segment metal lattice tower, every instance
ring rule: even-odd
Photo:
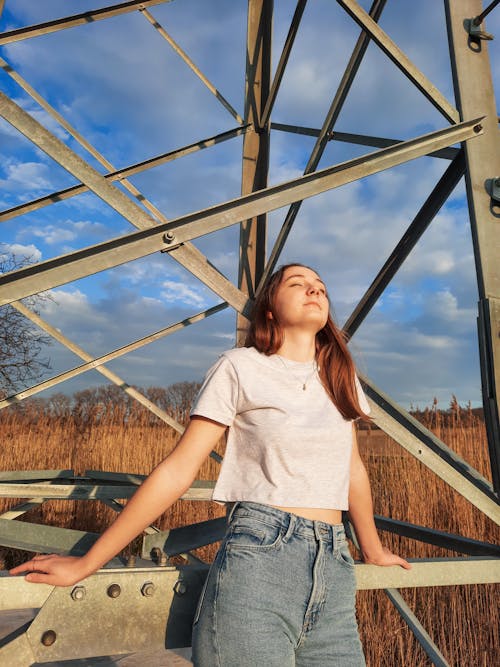
[[[376,424],[416,458],[492,520],[500,524],[500,437],[498,424],[500,381],[500,271],[499,267],[500,165],[500,140],[483,19],[498,3],[483,7],[480,0],[444,0],[456,100],[453,106],[378,25],[386,0],[374,0],[368,13],[354,0],[336,0],[362,30],[320,130],[272,122],[272,112],[307,1],[298,1],[274,76],[271,69],[272,0],[248,0],[248,16],[245,109],[241,116],[151,14],[150,9],[168,0],[131,0],[101,9],[0,33],[0,46],[67,29],[139,11],[198,76],[237,123],[224,133],[118,170],[92,146],[2,58],[2,68],[108,171],[104,176],[5,94],[0,92],[0,116],[76,178],[79,184],[0,213],[1,222],[91,190],[137,229],[131,233],[6,274],[0,278],[0,305],[9,304],[82,359],[82,365],[0,402],[0,409],[94,368],[179,432],[182,426],[106,366],[108,362],[184,327],[183,321],[96,358],[24,306],[20,299],[155,253],[181,264],[222,299],[222,303],[190,318],[194,322],[229,306],[237,312],[237,341],[240,345],[252,299],[261,283],[276,266],[303,200],[426,155],[449,160],[449,165],[343,326],[352,337],[456,186],[465,174],[479,293],[478,324],[483,398],[492,474],[492,484],[367,379],[363,379]],[[81,623],[81,611],[73,602],[106,591],[112,598],[112,586],[133,586],[142,593],[134,598],[123,595],[112,632],[92,627],[94,644],[105,645],[110,653],[131,652],[152,645],[164,646],[165,624],[171,646],[184,646],[189,637],[192,613],[207,567],[192,557],[181,578],[176,568],[152,566],[147,560],[152,548],[162,549],[167,538],[184,552],[220,539],[225,521],[216,520],[163,534],[151,528],[144,537],[143,560],[128,569],[117,562],[71,591],[27,584],[23,580],[0,577],[0,609],[41,608],[31,627],[0,648],[0,664],[17,665],[92,655],[90,644],[74,646],[74,628]],[[400,142],[334,132],[336,123],[370,42],[374,42],[442,115],[444,128]],[[357,564],[358,589],[384,589],[436,666],[448,664],[396,589],[406,587],[499,582],[499,547],[388,518],[379,518],[379,528],[457,551],[465,557],[416,562],[410,572]],[[133,175],[238,136],[244,136],[241,197],[170,220],[127,179]],[[99,499],[109,504],[131,496],[137,487],[130,475],[98,476],[85,482],[75,478],[64,485],[31,483],[29,472],[0,479],[0,497],[31,499],[0,517],[0,544],[47,552],[84,549],[90,538],[84,533],[12,521],[43,500],[54,498]],[[268,186],[270,135],[275,131],[314,135],[315,143],[302,177]],[[192,242],[195,238],[240,224],[239,284],[232,284]],[[319,161],[332,138],[378,148],[361,157],[318,170]],[[267,213],[288,206],[284,220],[271,251],[266,255]],[[197,484],[184,498],[209,499],[212,485]],[[147,612],[149,623],[146,635],[137,631],[136,621]],[[106,597],[86,609],[87,617],[97,617]],[[161,594],[150,596],[146,585],[154,586]],[[175,596],[174,591],[187,586],[186,596]],[[60,619],[57,633],[53,630],[55,617]]]

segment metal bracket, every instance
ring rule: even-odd
[[[488,191],[490,195],[491,199],[500,204],[500,177],[496,177],[488,180]]]
[[[471,37],[476,40],[485,40],[490,41],[494,39],[493,35],[481,29],[481,23],[476,23],[476,17],[472,19],[466,19],[464,22],[467,31]]]

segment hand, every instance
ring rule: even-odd
[[[380,566],[391,566],[398,565],[407,570],[411,569],[411,564],[399,556],[393,553],[387,547],[382,547],[382,550],[377,553],[369,557],[365,554],[363,554],[363,561],[368,564],[372,564]]]
[[[70,586],[78,582],[88,576],[92,572],[85,568],[83,558],[68,556],[61,556],[53,554],[47,555],[39,555],[24,563],[11,569],[10,574],[15,575],[29,572],[25,577],[26,581],[34,583],[44,583],[59,586]]]

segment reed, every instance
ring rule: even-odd
[[[61,398],[50,405],[36,401],[25,401],[22,408],[2,410],[0,421],[3,446],[0,451],[0,470],[71,469],[79,476],[88,468],[146,474],[171,451],[178,437],[172,429],[154,418],[139,406],[111,401],[92,402],[79,409]],[[373,428],[359,431],[360,449],[371,477],[376,513],[490,542],[499,542],[498,527],[380,431]],[[451,665],[473,667],[496,665],[500,622],[496,586],[462,586],[410,589],[402,590],[403,596]],[[368,667],[422,667],[431,663],[382,590],[358,592],[357,611]],[[462,408],[452,401],[449,411],[439,411],[436,405],[416,415],[452,448],[491,480],[484,423],[470,407]],[[50,501],[23,516],[28,521],[101,533],[116,514],[108,507],[96,501]],[[178,501],[158,520],[157,525],[164,529],[222,516],[225,509],[215,503]],[[382,539],[392,549],[410,558],[432,557],[458,554],[386,533]],[[7,568],[27,557],[25,552],[0,548],[1,566]],[[219,465],[209,458],[200,471],[198,479],[216,479]],[[206,561],[214,556],[216,544],[196,551]],[[0,513],[19,502],[0,498]],[[186,405],[177,405],[176,419],[186,419]],[[136,541],[126,552],[139,548]],[[216,449],[223,454],[223,442]]]

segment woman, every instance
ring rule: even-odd
[[[355,586],[353,562],[346,543],[341,512],[348,509],[365,563],[411,567],[405,560],[383,548],[375,529],[370,484],[354,438],[353,419],[366,417],[369,410],[343,337],[332,321],[325,286],[315,271],[298,263],[282,267],[272,276],[257,298],[246,347],[229,351],[210,369],[193,408],[190,423],[175,449],[147,478],[121,513],[84,557],[39,556],[11,570],[12,575],[28,571],[27,581],[69,586],[94,573],[148,526],[190,487],[200,467],[221,436],[228,430],[226,453],[213,499],[232,503],[228,530],[206,580],[193,623],[193,660],[195,667],[329,667],[358,667],[365,663],[356,627],[354,604]]]

